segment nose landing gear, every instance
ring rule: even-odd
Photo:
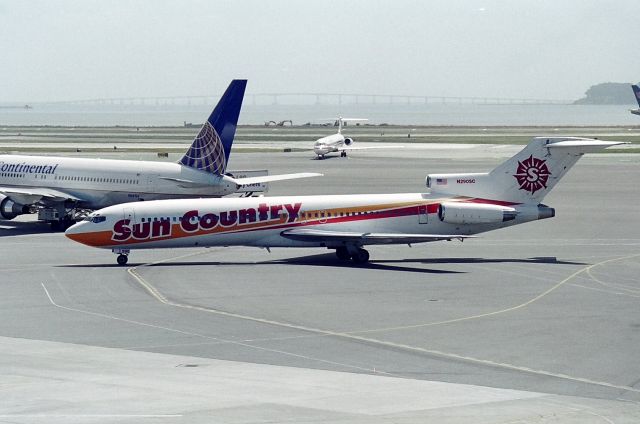
[[[130,252],[129,250],[125,249],[112,249],[112,252],[118,255],[117,258],[117,263],[122,266],[126,265],[128,261],[128,256]]]

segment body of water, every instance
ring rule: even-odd
[[[384,123],[402,125],[485,126],[636,126],[640,125],[640,116],[630,114],[629,110],[633,105],[598,106],[588,105],[495,105],[451,104],[386,104],[314,105],[244,105],[240,118],[240,124],[262,124],[266,121],[292,120],[295,126],[309,122],[319,123],[336,116],[359,118],[368,118],[371,125]],[[37,105],[32,109],[0,109],[0,126],[56,125],[60,126],[181,126],[185,122],[202,123],[210,113],[213,105],[164,105],[160,106],[138,105],[104,105],[98,106],[76,105]]]

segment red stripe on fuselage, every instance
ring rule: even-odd
[[[172,224],[170,234],[165,236],[141,239],[129,238],[120,242],[112,239],[113,231],[90,232],[70,235],[69,237],[76,241],[95,247],[120,247],[139,244],[215,234],[229,234],[246,233],[265,230],[280,230],[298,227],[334,224],[414,216],[426,213],[431,214],[437,214],[441,202],[451,202],[493,204],[501,206],[513,206],[519,203],[496,201],[478,198],[455,197],[450,199],[443,199],[430,203],[418,203],[397,208],[382,208],[378,210],[367,210],[368,206],[358,206],[328,209],[332,212],[318,210],[310,211],[300,211],[298,216],[294,222],[286,222],[289,217],[285,216],[279,220],[272,220],[265,222],[255,222],[244,224],[237,224],[227,227],[219,226],[206,230],[202,229],[192,232],[185,231],[180,223]],[[303,218],[310,214],[330,214],[329,213],[337,215],[341,213],[345,216],[321,216],[310,218]],[[336,212],[342,210],[359,209],[358,212]],[[376,206],[369,206],[373,209]]]
[[[78,242],[95,247],[118,247],[160,241],[215,234],[227,234],[246,233],[265,230],[277,230],[298,227],[345,223],[379,219],[386,219],[413,216],[423,213],[436,214],[440,203],[429,204],[422,203],[394,209],[385,209],[377,211],[354,212],[353,215],[325,217],[304,218],[298,217],[295,222],[288,223],[286,215],[280,221],[257,222],[226,227],[218,226],[209,230],[200,230],[193,232],[185,232],[180,223],[172,223],[170,234],[166,236],[138,239],[132,237],[122,241],[112,240],[112,231],[89,232],[70,235],[69,237]],[[301,212],[301,216],[308,212]]]

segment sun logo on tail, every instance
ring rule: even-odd
[[[515,174],[513,175],[517,180],[520,186],[520,189],[528,191],[532,194],[541,189],[546,188],[548,179],[551,174],[546,164],[546,161],[541,159],[535,158],[531,155],[530,157],[522,161],[518,161],[518,166]]]

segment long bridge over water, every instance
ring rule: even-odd
[[[572,104],[573,100],[522,98],[455,96],[409,95],[395,94],[327,93],[323,92],[280,93],[246,93],[245,102],[251,105],[315,105],[374,104],[405,104],[409,105],[428,104],[481,104],[504,105],[553,105]],[[175,105],[208,105],[215,104],[221,95],[197,95],[195,96],[167,96],[145,97],[124,97],[102,98],[42,102],[26,102],[30,105],[145,105],[152,106]]]

